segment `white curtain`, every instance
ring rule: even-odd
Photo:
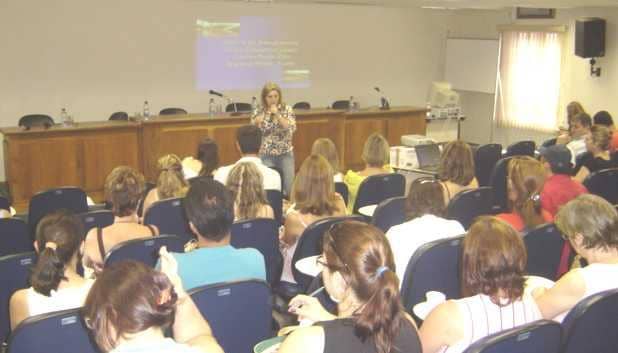
[[[562,34],[554,32],[508,30],[501,33],[500,44],[500,58],[498,78],[496,107],[494,119],[500,127],[512,127],[546,131],[555,130],[557,125],[559,104],[560,84]]]

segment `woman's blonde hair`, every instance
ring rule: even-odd
[[[471,183],[475,176],[475,165],[472,150],[467,143],[457,140],[459,141],[452,141],[445,146],[441,156],[439,172],[439,179],[442,181],[449,181],[462,186],[466,186]]]
[[[259,215],[261,207],[268,204],[267,198],[263,186],[263,176],[255,164],[251,162],[242,162],[235,165],[230,172],[227,180],[226,185],[233,195],[237,209],[235,216],[237,220],[255,218]]]
[[[390,154],[389,145],[387,141],[380,133],[374,133],[369,136],[365,142],[363,149],[362,156],[363,161],[370,167],[377,167],[381,168],[388,164],[390,160]]]
[[[182,197],[186,194],[188,188],[188,184],[182,172],[182,162],[179,157],[174,154],[169,154],[159,158],[157,164],[159,175],[157,181],[157,192],[160,199],[165,199],[169,198]]]
[[[331,139],[327,138],[319,138],[313,143],[311,153],[323,156],[328,162],[333,170],[333,174],[336,174],[340,172],[340,165],[338,153],[336,147],[334,143]]]
[[[515,200],[510,200],[513,210],[521,216],[524,222],[526,228],[530,229],[545,223],[542,213],[540,194],[545,181],[545,171],[542,163],[531,157],[527,156],[519,156],[511,159],[508,165],[508,178],[510,181],[510,186],[516,194]]]
[[[567,106],[567,115],[568,123],[571,124],[571,119],[577,115],[581,113],[586,113],[581,103],[576,101],[571,101]]]
[[[606,151],[610,149],[612,134],[610,130],[607,127],[598,125],[593,125],[590,130],[590,138],[593,145],[602,151]]]
[[[332,169],[325,158],[319,155],[312,154],[303,162],[295,179],[292,192],[292,201],[297,209],[302,213],[308,213],[319,216],[332,214],[337,211]]]
[[[267,110],[268,106],[266,100],[266,98],[270,92],[275,91],[277,91],[279,95],[279,100],[278,104],[283,106],[283,98],[281,88],[275,83],[271,82],[267,82],[262,89],[261,94],[261,99],[262,107]]]

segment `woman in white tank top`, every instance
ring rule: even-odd
[[[583,268],[574,269],[565,274],[552,288],[546,290],[540,289],[533,292],[544,318],[561,321],[568,312],[572,308],[581,300],[591,295],[607,290],[618,288],[618,213],[614,207],[604,199],[594,195],[581,195],[562,207],[557,214],[555,221],[557,226],[571,244],[577,253],[587,260],[589,265]]]
[[[16,291],[10,299],[10,311],[11,327],[15,328],[19,323],[28,317],[45,313],[79,307],[83,305],[84,301],[93,282],[85,279],[75,272],[79,254],[79,250],[82,245],[83,227],[80,220],[75,216],[61,211],[45,216],[37,225],[35,248],[38,253],[38,259],[32,270],[30,281],[32,287]]]
[[[541,315],[535,302],[529,295],[524,294],[524,276],[527,257],[522,238],[509,224],[494,217],[485,216],[479,218],[471,227],[463,242],[462,273],[462,289],[463,299],[447,301],[434,309],[427,317],[420,329],[420,336],[424,353],[446,352],[451,353],[464,351],[470,344],[491,334],[540,319]]]

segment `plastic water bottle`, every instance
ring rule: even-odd
[[[432,107],[430,102],[427,102],[426,105],[426,119],[432,119]]]
[[[354,97],[352,96],[350,96],[349,103],[349,109],[350,111],[354,111],[355,109],[356,102],[355,104]]]
[[[209,108],[208,113],[209,111],[209,116],[213,117],[216,113],[216,107],[214,98],[210,98],[209,103]]]
[[[251,106],[253,111],[257,110],[258,108],[257,98],[254,96],[253,95],[252,100]]]
[[[148,101],[144,101],[143,110],[143,116],[144,120],[148,120],[150,116],[150,110]]]
[[[60,115],[63,126],[72,126],[71,121],[66,109],[67,108],[62,108],[61,111]]]

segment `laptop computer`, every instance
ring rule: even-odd
[[[417,154],[418,166],[419,169],[433,172],[437,172],[439,168],[440,161],[441,155],[440,150],[438,144],[428,144],[424,145],[419,145],[415,146],[416,154]]]

